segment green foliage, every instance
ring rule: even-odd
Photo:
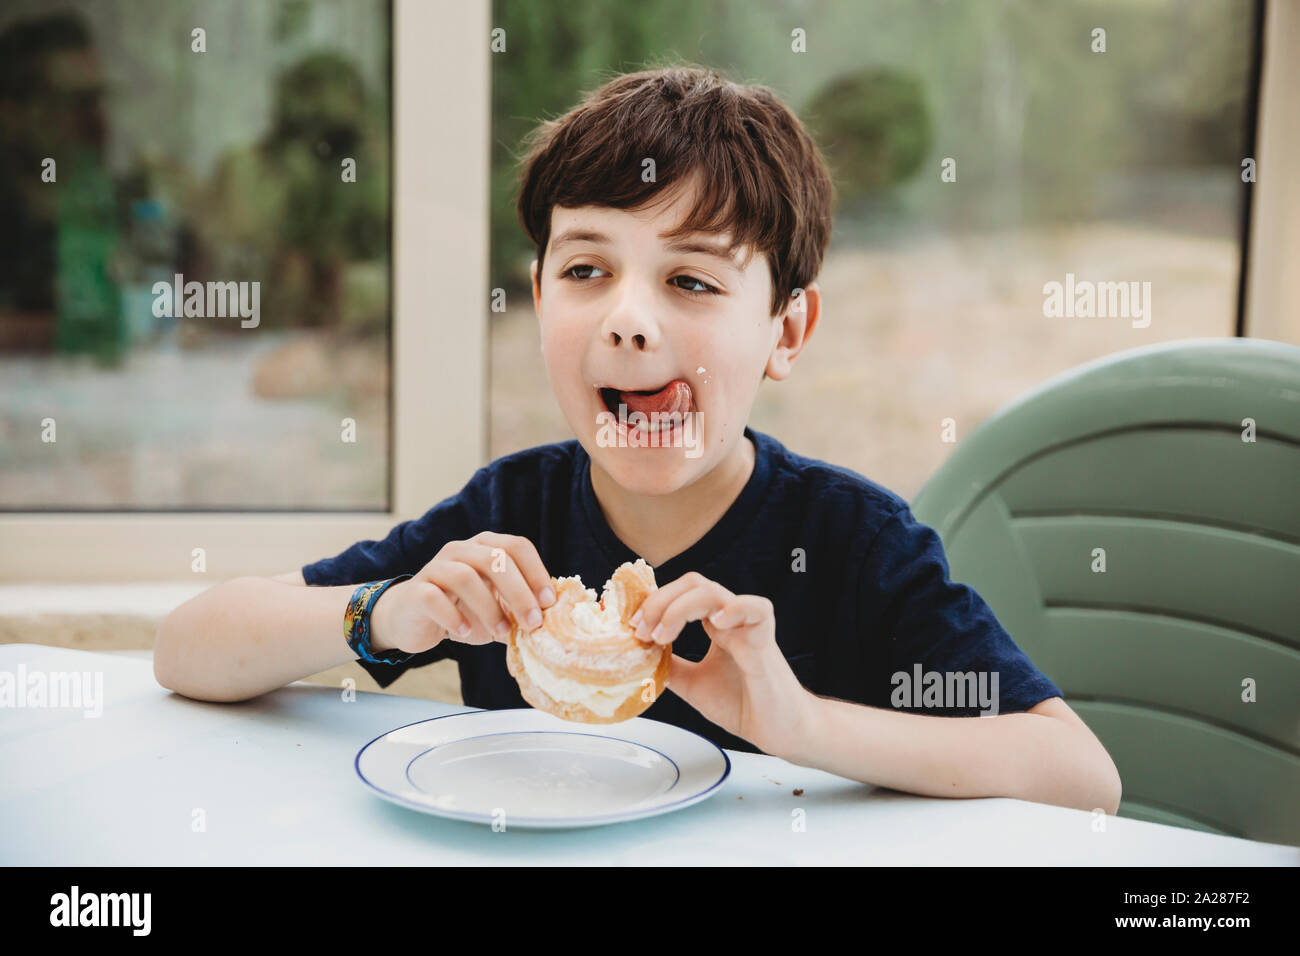
[[[520,291],[528,288],[528,265],[536,253],[519,223],[515,207],[518,184],[518,161],[522,138],[542,120],[563,114],[576,105],[583,93],[595,89],[617,74],[683,61],[695,61],[702,55],[698,42],[710,23],[717,27],[718,8],[695,0],[667,0],[636,4],[611,0],[568,0],[562,3],[540,3],[535,0],[496,0],[491,26],[506,30],[506,52],[492,54],[491,285]]]
[[[508,51],[492,55],[492,285],[525,290],[532,250],[515,217],[516,147],[538,121],[564,113],[613,73],[679,59],[715,68],[734,80],[771,86],[800,116],[828,157],[843,205],[837,212],[836,234],[863,236],[888,228],[983,228],[1187,209],[1187,218],[1230,224],[1236,215],[1250,57],[1251,5],[1234,0],[1064,0],[1048,5],[1021,0],[651,0],[632,4],[613,0],[495,0],[492,26],[507,29]],[[940,162],[949,156],[958,162],[957,183],[940,182]],[[1107,52],[1092,52],[1091,32],[1099,26],[1107,31]],[[805,31],[807,53],[790,48],[793,29]],[[1174,186],[1185,173],[1213,188]]]
[[[846,203],[881,192],[914,175],[930,151],[932,137],[930,116],[921,79],[886,68],[870,68],[834,79],[810,100],[802,118],[824,153],[833,171],[840,200]]]

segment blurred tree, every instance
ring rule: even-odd
[[[575,106],[584,92],[595,89],[616,74],[699,57],[699,40],[718,12],[713,6],[691,0],[676,0],[631,4],[614,0],[579,0],[562,3],[538,3],[533,0],[495,0],[492,27],[506,29],[506,52],[492,54],[493,141],[491,148],[491,230],[490,285],[528,294],[528,264],[536,253],[519,224],[513,204],[517,196],[519,144],[527,132],[544,119],[558,116]]]
[[[931,121],[922,83],[918,77],[885,68],[871,68],[834,78],[808,102],[803,119],[833,168],[840,200],[847,204],[886,190],[915,174],[932,146]]]
[[[388,206],[387,147],[370,99],[353,61],[332,51],[309,54],[283,72],[277,82],[272,124],[262,141],[249,148],[231,151],[222,160],[215,175],[204,226],[216,277],[228,279],[261,276],[274,280],[265,285],[263,308],[268,327],[337,326],[343,319],[347,265],[385,257],[388,243]],[[343,181],[343,159],[356,160],[356,181]]]
[[[1221,173],[1225,190],[1238,180],[1249,63],[1250,10],[1238,0],[1142,0],[1066,0],[1047,9],[1028,0],[830,0],[816,4],[790,0],[656,0],[629,5],[605,0],[569,0],[563,3],[495,0],[492,25],[507,30],[507,52],[493,54],[492,284],[525,290],[530,247],[515,218],[516,145],[536,122],[562,113],[611,74],[678,58],[710,66],[737,80],[770,85],[801,115],[834,166],[842,198],[864,196],[838,211],[836,233],[864,235],[863,221],[882,228],[1013,227],[1026,222],[1078,221],[1139,211],[1158,201],[1144,190],[1176,168]],[[939,162],[950,155],[960,163],[958,188],[939,189]],[[1107,30],[1107,52],[1092,52],[1092,30]],[[791,30],[805,31],[807,53],[791,52]],[[831,131],[836,127],[861,131],[848,139]],[[860,83],[860,103],[845,91]],[[1203,199],[1217,210],[1221,192]]]
[[[84,17],[73,10],[13,22],[0,31],[0,208],[0,309],[14,309],[36,320],[20,323],[29,327],[10,331],[0,325],[0,342],[24,342],[69,353],[88,352],[107,365],[120,362],[126,341],[113,265],[119,241],[113,182],[106,163],[105,79],[102,61]]]

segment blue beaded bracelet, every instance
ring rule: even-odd
[[[370,619],[372,608],[380,596],[392,585],[411,578],[412,574],[403,574],[389,579],[362,584],[354,592],[346,608],[344,626],[347,644],[361,661],[394,664],[406,661],[414,655],[393,649],[374,654],[370,642]]]

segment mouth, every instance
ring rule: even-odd
[[[652,432],[668,432],[680,426],[686,415],[695,410],[694,396],[690,385],[682,379],[678,378],[656,388],[644,389],[622,389],[611,386],[596,386],[604,407],[621,421],[620,406],[624,407],[624,416],[639,413],[645,417],[645,422],[629,425],[630,429]]]
[[[656,388],[642,389],[622,389],[611,386],[596,386],[606,408],[617,415],[620,404],[625,405],[629,411],[639,411],[648,415],[656,413],[662,416],[675,413],[682,414],[694,410],[694,399],[691,386],[682,379],[678,378]]]

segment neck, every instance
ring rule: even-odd
[[[692,484],[666,495],[641,495],[625,490],[592,460],[591,477],[594,492],[607,522],[618,538],[653,567],[657,567],[697,542],[717,523],[739,496],[753,472],[756,448],[746,435],[718,466]]]

